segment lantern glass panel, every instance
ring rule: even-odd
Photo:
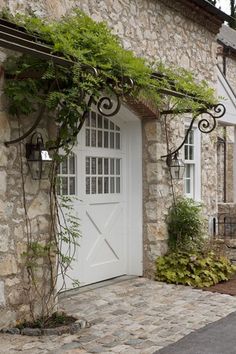
[[[28,163],[30,171],[32,178],[32,179],[37,180],[41,179],[42,175],[42,161],[38,160],[28,160]]]
[[[41,179],[48,179],[50,174],[52,164],[50,163],[53,161],[43,161],[42,164],[42,168]]]
[[[170,167],[171,175],[173,179],[182,179],[184,174],[185,169],[185,165],[183,161],[182,160],[175,157],[170,163]]]

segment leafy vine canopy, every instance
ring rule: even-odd
[[[128,94],[138,99],[148,99],[158,110],[170,103],[170,98],[163,94],[163,89],[172,90],[174,82],[175,91],[187,93],[189,98],[171,97],[171,105],[181,112],[187,109],[198,110],[217,104],[213,89],[209,87],[206,81],[198,81],[194,74],[180,67],[168,68],[161,62],[149,63],[143,58],[138,57],[131,51],[124,49],[119,38],[113,34],[104,22],[96,22],[79,10],[74,10],[71,14],[62,18],[60,22],[50,22],[34,16],[12,15],[3,10],[2,16],[23,27],[36,38],[36,41],[49,45],[55,55],[62,56],[73,62],[72,66],[65,67],[56,64],[52,61],[48,61],[25,54],[8,57],[4,65],[6,76],[10,78],[5,84],[5,92],[9,100],[9,110],[11,114],[28,115],[37,110],[38,105],[44,105],[48,112],[53,112],[57,123],[60,127],[57,140],[58,144],[64,145],[76,138],[79,126],[83,117],[83,112],[88,109],[88,97],[92,97],[96,101],[103,91],[111,95],[115,93],[124,98]],[[152,73],[159,73],[158,78]]]

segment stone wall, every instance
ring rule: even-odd
[[[165,220],[168,208],[171,204],[170,199],[170,188],[167,176],[168,173],[166,163],[160,157],[166,153],[165,144],[162,143],[164,136],[163,126],[162,125],[160,119],[156,120],[143,120],[143,193],[144,215],[143,219],[144,233],[144,270],[146,275],[152,276],[154,269],[154,262],[157,257],[167,251],[166,236],[167,236]],[[162,207],[165,203],[165,208]]]
[[[182,66],[193,71],[201,79],[205,79],[214,87],[216,78],[214,68],[216,63],[215,54],[216,50],[215,33],[208,29],[199,22],[201,14],[195,13],[196,22],[183,14],[179,8],[172,1],[142,0],[105,0],[101,1],[93,0],[41,0],[34,2],[29,0],[21,1],[1,0],[1,7],[8,5],[12,12],[30,10],[43,17],[54,17],[58,18],[75,7],[80,8],[97,20],[105,20],[116,34],[120,37],[125,48],[134,50],[138,56],[142,56],[151,61],[155,60],[162,61],[167,65]],[[1,257],[4,267],[0,267],[0,300],[3,306],[7,305],[7,309],[1,317],[0,323],[14,321],[15,317],[19,318],[20,314],[26,310],[28,305],[24,302],[21,279],[21,264],[20,255],[25,246],[24,217],[24,212],[22,204],[19,151],[15,145],[7,149],[1,144],[1,159],[0,190],[3,207],[1,214],[3,218],[1,240],[5,234],[10,240],[1,247]],[[167,237],[165,219],[169,207],[173,201],[172,190],[166,164],[160,157],[166,150],[166,143],[163,121],[160,117],[158,120],[143,120],[143,156],[144,234],[144,273],[153,276],[154,262],[157,256],[166,252],[167,248]],[[205,206],[206,216],[216,215],[217,205],[216,140],[216,134],[202,135],[202,153],[201,157],[202,175],[202,200]],[[30,210],[30,216],[35,222],[35,232],[46,232],[48,225],[48,217],[47,183],[32,182],[29,178],[27,185],[27,200]],[[170,123],[170,139],[173,145],[178,145],[184,136],[184,117],[169,117]],[[15,132],[17,128],[17,122],[10,120],[3,110],[0,117],[5,128],[2,142]],[[175,182],[173,187],[177,194],[183,193],[183,182]],[[10,133],[10,122],[12,126],[12,133]],[[2,105],[0,109],[5,110]]]
[[[168,210],[174,201],[172,191],[175,198],[180,195],[183,195],[183,181],[173,180],[173,187],[171,184],[170,173],[165,160],[160,157],[167,153],[166,140],[166,134],[164,117],[159,117],[158,120],[149,119],[143,120],[143,164],[144,216],[144,270],[146,275],[152,277],[154,273],[155,261],[157,257],[166,253],[167,249],[167,235],[166,218],[168,214]],[[170,146],[173,144],[179,145],[182,141],[184,137],[184,125],[183,118],[178,117],[178,124],[174,121],[170,121],[166,124]]]
[[[25,144],[15,144],[5,147],[4,142],[17,138],[22,132],[27,130],[32,122],[32,119],[26,119],[24,116],[20,121],[7,113],[7,104],[4,98],[3,89],[4,82],[3,71],[0,81],[0,95],[1,99],[0,112],[0,129],[1,133],[0,138],[0,328],[20,320],[27,319],[27,315],[30,311],[29,302],[30,297],[34,298],[34,294],[30,293],[27,277],[26,269],[23,265],[25,261],[23,254],[27,248],[27,235],[25,222],[26,218],[25,209],[27,210],[27,216],[30,223],[30,234],[31,240],[46,239],[49,232],[50,217],[49,204],[49,184],[48,180],[40,181],[32,180],[27,167],[25,155]],[[47,134],[45,122],[39,130],[45,137]],[[0,51],[1,63],[5,59],[8,52]],[[25,206],[23,202],[23,183],[25,191]],[[42,271],[43,265],[40,266]]]
[[[169,65],[179,65],[187,68],[195,72],[199,77],[213,83],[215,80],[215,75],[213,67],[215,63],[216,48],[215,35],[215,28],[212,24],[212,31],[199,24],[202,16],[204,24],[204,18],[199,11],[195,13],[186,7],[184,13],[178,2],[158,0],[104,0],[100,1],[94,0],[72,0],[68,1],[54,0],[41,0],[34,2],[27,0],[18,0],[14,1],[8,0],[1,0],[2,6],[9,6],[11,13],[29,11],[33,12],[37,15],[47,18],[57,18],[72,10],[72,8],[79,8],[89,15],[94,19],[98,21],[106,21],[109,25],[114,33],[118,35],[124,47],[133,50],[138,55],[146,58],[151,61],[155,60],[164,62]],[[183,14],[189,14],[193,18],[195,15],[195,21]]]

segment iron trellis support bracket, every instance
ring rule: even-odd
[[[198,129],[199,129],[201,133],[203,133],[207,134],[212,132],[216,127],[217,123],[217,119],[221,118],[224,114],[225,114],[226,110],[225,106],[221,103],[219,103],[208,108],[197,111],[193,116],[184,138],[182,142],[176,149],[169,151],[167,155],[162,155],[161,158],[166,158],[167,162],[171,160],[173,156],[175,156],[184,145],[194,124],[196,120],[201,114],[205,114],[209,116],[208,118],[204,117],[198,121]],[[160,113],[163,115],[166,114],[171,114],[174,112],[172,111],[164,111]],[[187,113],[185,112],[187,111],[183,112],[181,113]]]
[[[70,68],[75,64],[73,58],[68,59],[64,57],[62,53],[56,53],[53,51],[52,44],[44,40],[36,33],[28,33],[26,29],[11,22],[0,18],[0,45],[6,48],[30,55],[35,56],[44,60],[50,60],[57,65],[59,65]],[[112,92],[112,97],[104,96],[98,99],[91,96],[83,113],[81,113],[81,119],[75,133],[78,133],[82,127],[87,112],[90,108],[90,104],[95,103],[99,112],[105,116],[110,117],[118,113],[121,106],[120,97],[125,93],[127,94],[134,85],[132,79],[127,78],[123,78],[117,83],[107,83],[110,92]],[[181,98],[189,99],[203,104],[207,103],[199,99],[189,92],[176,89],[176,83],[165,75],[161,73],[152,73],[151,77],[160,82],[167,80],[168,84],[168,88],[161,88],[157,91],[166,95],[175,96]],[[215,127],[215,119],[222,117],[225,112],[225,107],[221,104],[219,104],[211,107],[218,116],[214,115],[207,110],[208,109],[199,111],[194,115],[191,125],[191,127],[198,115],[205,113],[209,114],[212,117],[214,128],[208,131],[204,128],[209,128],[209,122],[205,119],[200,120],[198,125],[201,131],[205,133],[212,131]],[[18,138],[10,141],[4,142],[6,146],[22,141],[26,138],[35,130],[42,118],[43,113],[39,114],[32,126],[28,131]],[[94,68],[88,65],[81,64],[81,69],[85,71],[89,71],[96,76],[98,71]],[[178,151],[183,145],[187,138],[187,135],[182,144],[175,151],[168,153],[171,155]],[[178,114],[178,112],[168,111],[163,111],[162,114],[169,114],[171,113]],[[85,97],[83,91],[78,99],[84,99]],[[181,113],[191,113],[191,109]],[[223,110],[223,113],[219,113],[219,111]],[[103,87],[100,91],[103,92]],[[202,127],[205,131],[201,130]],[[187,133],[189,134],[190,129]]]
[[[93,104],[97,107],[98,112],[102,115],[106,117],[110,117],[116,115],[119,111],[121,107],[121,100],[120,98],[121,94],[127,94],[133,89],[134,83],[132,79],[128,78],[122,78],[116,85],[113,83],[108,83],[107,86],[109,94],[103,94],[97,99],[91,94],[88,99],[85,91],[81,91],[80,96],[77,100],[81,103],[84,102],[86,107],[84,111],[81,114],[81,118],[79,121],[78,126],[75,130],[72,138],[67,141],[68,144],[76,137],[82,128],[85,121],[87,115],[91,108]],[[45,105],[43,105],[40,110],[38,115],[31,128],[22,135],[16,139],[5,142],[5,146],[21,142],[29,136],[36,129],[40,122],[46,109]],[[99,75],[95,67],[84,67],[84,71],[91,73],[96,77]],[[60,138],[58,138],[55,143],[55,146],[50,147],[49,150],[57,149],[61,147]],[[59,128],[59,135],[60,137],[60,132],[63,128],[65,123]],[[101,92],[103,91],[101,87]]]

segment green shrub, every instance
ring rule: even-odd
[[[219,282],[228,280],[236,270],[236,267],[232,265],[228,259],[221,256],[216,256],[213,252],[209,252],[206,256],[202,253],[192,253],[182,252],[171,252],[164,256],[158,258],[156,262],[156,280],[170,283],[188,285],[199,288],[206,287],[219,283]]]
[[[203,219],[201,213],[201,204],[197,203],[191,199],[187,198],[179,198],[176,202],[170,209],[167,217],[168,239],[168,245],[170,250],[175,251],[180,250],[187,251],[191,251],[200,250],[203,244],[203,228],[204,224]]]

